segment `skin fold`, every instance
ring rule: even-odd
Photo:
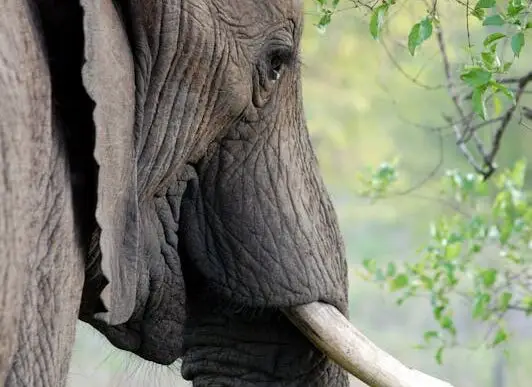
[[[300,43],[303,24],[302,1],[296,0],[142,0],[79,0],[40,0],[29,5],[23,1],[7,0],[14,10],[23,3],[27,14],[15,16],[29,22],[19,25],[0,18],[0,92],[18,90],[20,103],[10,94],[1,99],[1,111],[28,133],[19,147],[34,147],[31,133],[48,128],[44,135],[50,150],[38,163],[56,162],[53,170],[26,168],[26,182],[35,177],[54,182],[51,189],[32,185],[34,190],[0,213],[13,217],[32,211],[32,218],[23,218],[37,230],[28,234],[24,250],[17,244],[25,224],[13,227],[0,224],[0,234],[19,233],[0,240],[0,253],[9,258],[0,262],[0,273],[21,288],[7,301],[0,298],[2,312],[9,304],[18,307],[15,322],[0,314],[0,330],[10,326],[10,340],[2,339],[0,349],[0,380],[11,386],[63,386],[67,370],[62,365],[72,348],[62,343],[45,348],[50,362],[36,372],[28,364],[12,359],[27,353],[16,337],[27,333],[21,294],[41,294],[39,278],[51,278],[62,286],[48,290],[57,307],[45,311],[38,337],[72,336],[76,316],[92,325],[114,345],[155,363],[169,364],[182,357],[182,375],[196,386],[348,386],[346,373],[317,350],[280,312],[284,308],[322,301],[347,314],[347,263],[336,216],[319,171],[306,126],[301,89]],[[25,37],[36,67],[32,73],[45,85],[39,88],[31,78],[12,83],[5,74],[16,69],[13,47],[6,43],[16,29],[33,32]],[[18,166],[31,164],[19,153],[7,157],[0,151],[0,170],[13,174]],[[38,223],[54,215],[62,236],[59,246],[55,235],[37,236],[49,226]],[[34,259],[33,269],[16,270],[11,267],[38,250],[41,245],[46,250]],[[0,127],[0,145],[16,143],[5,124]],[[23,373],[35,378],[22,383],[9,376]],[[13,196],[5,184],[0,186],[2,201]],[[37,117],[24,107],[27,103],[44,112]],[[44,204],[35,212],[38,196]],[[64,200],[61,205],[52,199],[58,195]],[[15,41],[16,53],[24,42]],[[44,347],[38,339],[32,348]],[[37,270],[47,266],[46,275]],[[46,125],[37,125],[39,117]]]

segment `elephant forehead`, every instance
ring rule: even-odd
[[[213,4],[218,14],[224,19],[234,25],[255,25],[258,29],[267,24],[281,23],[287,20],[291,20],[298,24],[302,21],[303,11],[303,0],[239,0],[235,1],[219,0],[214,0]]]

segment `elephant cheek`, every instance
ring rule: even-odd
[[[209,288],[213,289],[216,294],[235,304],[255,308],[279,308],[319,301],[326,301],[344,311],[347,305],[345,260],[342,241],[336,226],[335,214],[311,166],[291,173],[288,165],[270,163],[276,154],[266,154],[264,144],[238,140],[225,140],[210,159],[197,166],[199,179],[190,183],[183,200],[181,240],[188,259],[195,266]]]

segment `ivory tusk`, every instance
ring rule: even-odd
[[[348,319],[334,306],[319,302],[293,307],[282,311],[290,320],[317,348],[347,371],[371,387],[453,387],[450,383],[440,380],[408,367],[383,350],[379,348],[350,323]]]

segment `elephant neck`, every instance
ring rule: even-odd
[[[310,386],[348,387],[348,380],[345,372],[314,348],[308,341],[278,310],[257,310],[231,305],[212,295],[202,295],[189,300],[190,311],[184,338],[185,353],[183,358],[182,373],[185,379],[193,380],[195,386],[299,386]]]

